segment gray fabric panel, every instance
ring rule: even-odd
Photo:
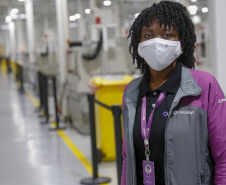
[[[143,77],[141,77],[131,82],[128,86],[125,93],[125,101],[127,108],[128,112],[127,113],[127,118],[125,114],[124,118],[125,122],[127,121],[126,126],[127,134],[127,157],[126,161],[127,163],[126,170],[127,178],[126,176],[127,181],[127,185],[136,185],[136,175],[135,166],[136,168],[135,161],[136,161],[135,157],[133,137],[133,131],[135,116],[136,112],[136,108],[138,100],[139,92],[139,87]]]
[[[197,107],[189,105],[179,105],[174,109],[168,124],[167,131],[167,149],[168,147],[167,156],[168,176],[170,185],[200,185],[201,181],[199,175],[204,171],[206,177],[212,173],[212,167],[208,167],[207,160],[212,161],[209,155],[208,144],[208,137],[207,116],[207,112]],[[212,185],[207,178],[205,180],[207,185]]]
[[[134,123],[136,111],[137,102],[133,103],[129,103],[128,106],[128,113],[130,120],[129,118],[128,127],[129,144],[132,156],[131,155],[133,163],[132,169],[132,173],[128,173],[131,174],[133,179],[133,183],[128,184],[131,185],[136,185],[136,175],[135,166],[136,168],[135,162],[136,162],[134,149],[133,132]],[[136,90],[136,94],[137,93],[139,94],[139,90],[138,93]],[[131,164],[131,161],[130,162]]]
[[[184,92],[186,94],[190,94],[194,95],[200,92],[202,92],[202,90],[196,82],[193,77],[190,71],[187,67],[183,66],[182,68],[181,75],[181,88]]]
[[[133,170],[134,166],[133,168],[134,165],[132,161],[133,161],[131,154],[131,153],[128,147],[127,148],[126,164],[126,184],[129,185],[136,185],[132,183],[133,179]]]
[[[124,134],[126,135],[126,130],[127,126],[128,122],[127,124],[128,118],[127,119],[128,113],[128,109],[126,104],[122,109],[122,113],[123,127]],[[125,96],[124,97],[125,99]]]
[[[140,85],[143,78],[143,76],[140,77],[130,82],[126,89],[126,93],[129,93],[134,91],[140,88]],[[136,99],[136,97],[133,98]]]

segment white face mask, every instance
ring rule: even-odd
[[[167,67],[175,61],[175,59],[179,57],[181,53],[181,46],[180,41],[173,41],[157,38],[153,38],[155,39],[152,39],[139,43],[138,48],[138,52],[141,57],[144,58],[144,59],[151,68],[157,71],[160,71],[166,68]]]

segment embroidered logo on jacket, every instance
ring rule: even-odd
[[[219,98],[218,103],[222,103],[222,102],[226,101],[226,98],[222,99],[220,99]]]
[[[174,111],[173,114],[180,114],[187,115],[191,115],[195,114],[195,111]]]
[[[166,116],[164,117],[168,116],[168,112],[166,110],[164,113],[163,111],[163,116]]]

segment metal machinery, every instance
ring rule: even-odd
[[[68,84],[68,113],[72,124],[80,133],[85,134],[89,133],[88,120],[88,108],[87,95],[90,91],[88,84],[91,78],[97,76],[109,76],[109,74],[113,78],[119,75],[129,74],[131,72],[132,68],[129,61],[128,46],[128,40],[125,38],[120,38],[116,36],[116,29],[117,29],[115,24],[97,24],[91,26],[93,41],[96,46],[91,46],[86,43],[83,43],[82,46],[78,46],[71,48],[68,52],[67,74]],[[97,41],[94,39],[98,37],[99,33],[99,40]]]

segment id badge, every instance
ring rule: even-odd
[[[144,159],[143,164],[143,181],[144,185],[155,185],[155,177],[154,166],[154,162],[150,161],[145,161]]]

